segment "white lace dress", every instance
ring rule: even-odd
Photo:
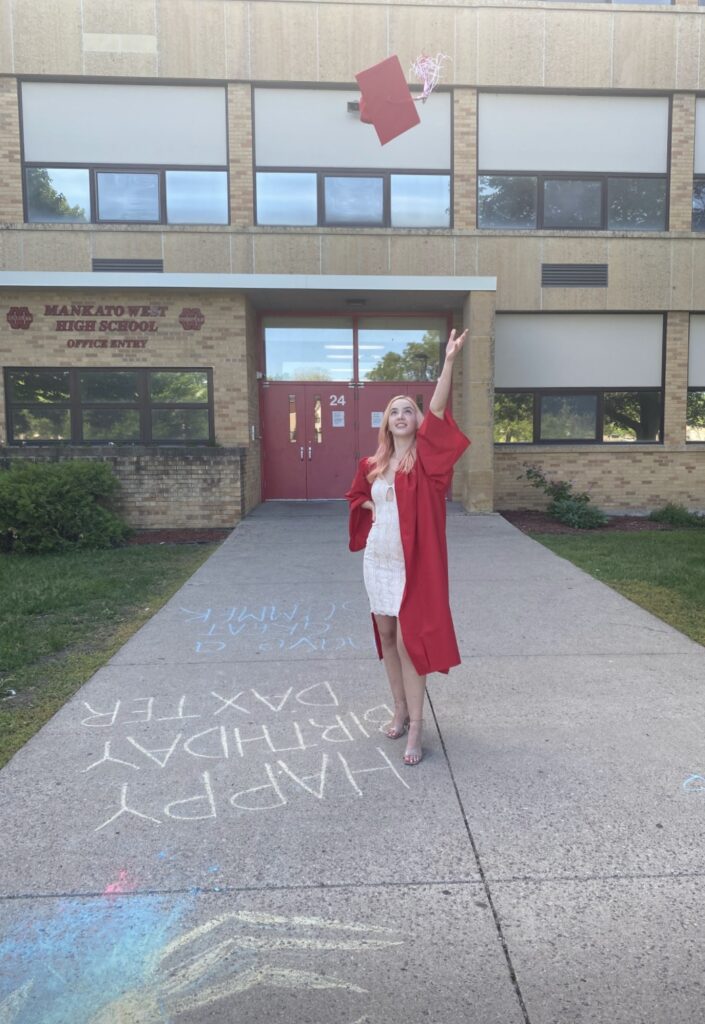
[[[363,573],[372,613],[393,616],[398,616],[406,581],[404,558],[400,530],[398,509],[393,486],[378,478],[372,483],[371,494],[375,507],[375,519],[368,536],[364,554]]]

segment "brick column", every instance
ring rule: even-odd
[[[454,228],[458,230],[473,230],[476,225],[476,189],[477,165],[477,90],[456,87],[453,94],[453,131],[454,143],[453,162]]]
[[[10,224],[23,222],[23,210],[20,153],[20,133],[17,86],[16,79],[0,79],[0,222]]]
[[[229,151],[228,156],[230,175],[231,224],[233,228],[247,228],[252,226],[254,222],[253,198],[254,194],[253,182],[252,94],[249,84],[229,84],[227,90]]]
[[[471,439],[472,443],[461,464],[464,468],[462,501],[465,508],[472,512],[491,512],[494,507],[494,451],[493,428],[494,378],[494,336],[495,292],[474,292],[464,301],[463,326],[469,328],[469,336],[463,351],[463,364],[462,427]]]
[[[692,223],[692,200],[694,165],[695,119],[695,95],[691,93],[675,93],[673,99],[671,141],[671,172],[669,206],[669,228],[675,231],[690,231]]]
[[[667,313],[665,372],[664,417],[664,446],[681,448],[685,447],[688,373],[689,339],[689,313],[684,311]]]

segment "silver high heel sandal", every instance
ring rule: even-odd
[[[402,737],[406,732],[408,728],[410,720],[408,714],[400,727],[396,728],[390,723],[388,727],[386,727],[384,731],[386,736],[391,739],[397,739]]]
[[[408,747],[403,757],[403,763],[408,766],[416,766],[423,760],[424,754],[422,748],[408,750]],[[409,720],[409,725],[419,722],[423,723],[423,718],[413,720]]]

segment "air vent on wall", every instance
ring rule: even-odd
[[[608,281],[608,264],[547,264],[543,263],[541,287],[607,287]]]
[[[163,260],[159,259],[92,259],[92,270],[95,272],[136,272],[159,273],[163,272]]]

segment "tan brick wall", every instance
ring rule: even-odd
[[[692,223],[692,203],[694,160],[695,122],[695,94],[676,93],[673,97],[672,112],[671,153],[670,208],[670,229],[674,231],[690,231]]]
[[[259,344],[258,319],[256,311],[249,301],[246,307],[247,394],[250,431],[254,428],[255,440],[250,439],[244,466],[244,508],[247,513],[261,501],[261,466],[262,450],[260,437],[261,433],[260,406],[260,386],[256,376],[259,365]]]
[[[139,448],[116,452],[112,449],[96,448],[75,448],[59,449],[46,447],[32,449],[0,448],[0,465],[5,466],[18,461],[62,461],[76,459],[89,459],[108,463],[122,485],[116,508],[132,527],[145,529],[186,528],[231,528],[241,519],[241,461],[243,453],[240,449],[158,449]]]
[[[667,449],[680,449],[685,447],[688,374],[689,340],[689,312],[670,312],[666,319],[666,351],[665,374],[664,415],[664,444]]]
[[[668,451],[661,448],[579,449],[575,448],[554,450],[532,446],[512,451],[495,448],[495,507],[499,510],[544,508],[549,500],[523,478],[524,464],[536,465],[552,480],[570,480],[576,491],[587,491],[595,505],[608,511],[652,510],[670,501],[683,504],[694,509],[705,510],[705,446],[697,445],[682,451]]]
[[[453,209],[454,215],[453,222],[455,230],[474,230],[476,226],[477,131],[477,90],[469,89],[455,89],[453,101],[453,139],[454,143],[453,162]]]
[[[229,84],[227,91],[228,117],[228,134],[230,177],[231,224],[234,229],[251,227],[254,222],[253,191],[253,162],[252,101],[252,91],[248,83]]]
[[[474,292],[466,299],[463,324],[470,331],[463,350],[463,386],[462,427],[471,440],[471,446],[458,467],[463,481],[462,499],[465,508],[474,512],[492,512],[494,485],[493,447],[494,337],[495,294],[490,292]]]
[[[11,78],[0,78],[0,222],[5,224],[22,223],[23,219],[18,98],[16,81]]]
[[[247,386],[248,366],[245,298],[237,293],[219,292],[136,290],[111,292],[95,289],[51,291],[53,290],[0,290],[0,366],[110,367],[137,366],[209,367],[213,369],[215,432],[217,445],[249,447],[251,414]],[[45,306],[74,303],[108,306],[151,306],[165,309],[165,316],[153,319],[158,330],[152,332],[56,331],[57,321],[73,318],[45,315]],[[146,340],[142,348],[96,348],[66,347],[69,340],[83,344],[95,339],[120,342],[126,335],[132,340]],[[206,319],[200,331],[185,331],[178,322],[181,309],[198,307]],[[12,329],[7,320],[7,311],[13,307],[28,308],[33,319],[29,329]],[[0,430],[5,431],[4,387],[0,392]],[[76,317],[81,320],[102,318]]]

